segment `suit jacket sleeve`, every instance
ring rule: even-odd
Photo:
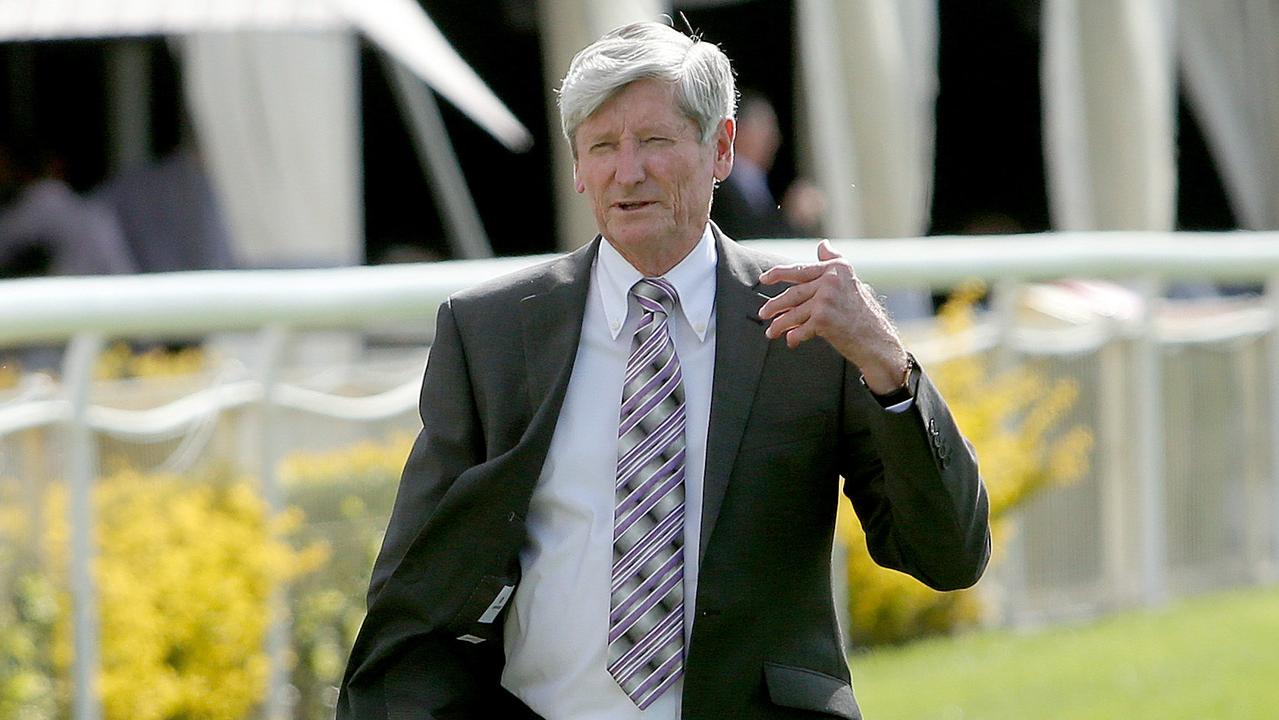
[[[492,641],[481,647],[467,645],[447,631],[448,620],[456,611],[458,589],[470,586],[463,575],[460,524],[455,480],[482,461],[484,451],[465,353],[449,302],[439,310],[436,337],[429,356],[422,389],[420,407],[423,426],[408,459],[368,593],[368,612],[356,640],[341,688],[337,717],[343,719],[471,717],[481,697],[494,702],[501,650]]]
[[[900,415],[883,410],[857,379],[857,372],[851,368],[846,380],[844,434],[851,447],[865,449],[844,454],[845,489],[864,528],[871,557],[880,565],[905,572],[937,590],[954,590],[971,586],[980,578],[990,557],[990,544],[988,499],[977,469],[975,452],[960,433],[942,397],[922,370],[917,370],[909,381],[915,385],[915,404]]]

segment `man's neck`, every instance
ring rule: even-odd
[[[705,231],[704,229],[694,236],[675,246],[659,243],[654,243],[644,248],[645,252],[633,253],[631,248],[627,248],[613,242],[605,236],[605,241],[609,242],[625,260],[646,277],[661,277],[681,262],[697,245]]]

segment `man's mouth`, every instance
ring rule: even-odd
[[[652,201],[624,201],[613,204],[616,207],[624,211],[632,211],[642,209],[654,204]]]

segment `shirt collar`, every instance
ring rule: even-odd
[[[717,253],[709,222],[697,244],[688,255],[662,277],[671,283],[679,294],[679,309],[701,342],[705,340],[713,310]],[[601,240],[596,267],[596,279],[599,285],[605,318],[612,337],[617,338],[626,319],[629,303],[629,292],[632,286],[644,276],[636,269],[606,240]]]

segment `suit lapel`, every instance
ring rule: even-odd
[[[760,288],[756,282],[763,269],[715,228],[718,256],[716,276],[716,350],[704,480],[700,556],[704,556],[716,522],[750,411],[769,343],[757,314],[766,297],[776,292],[771,288]],[[565,396],[581,334],[591,268],[601,241],[599,237],[592,243],[551,264],[543,289],[522,299],[520,309],[527,376],[531,434],[548,445]]]
[[[718,251],[716,302],[716,344],[704,483],[699,555],[703,558],[715,525],[750,411],[769,344],[757,312],[767,298],[760,293],[757,280],[762,269],[715,228]]]
[[[590,271],[601,240],[597,237],[595,241],[552,263],[546,274],[547,283],[543,289],[522,299],[520,304],[523,344],[526,362],[527,398],[533,425],[549,421],[553,425],[558,416],[571,374],[581,334],[586,299],[590,284]]]

